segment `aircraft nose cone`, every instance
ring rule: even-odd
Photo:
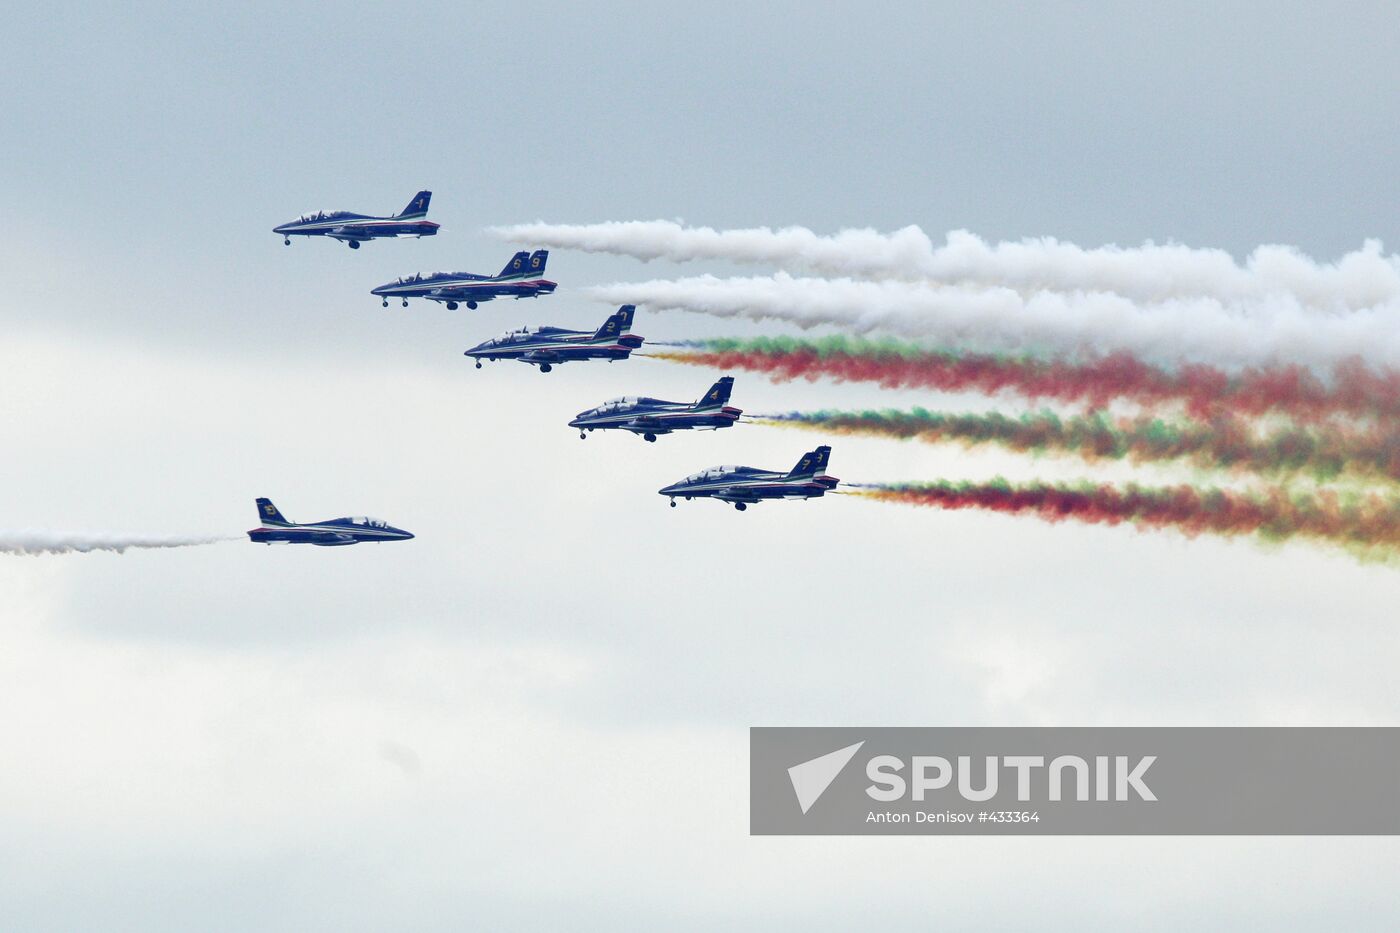
[[[416,537],[414,534],[406,531],[400,530],[400,534],[403,539],[406,540],[412,539]]]
[[[577,417],[569,422],[569,426],[577,428],[583,427],[583,422],[581,417]]]

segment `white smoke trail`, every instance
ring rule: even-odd
[[[977,289],[916,283],[796,278],[781,272],[771,277],[721,279],[711,276],[596,286],[589,290],[601,300],[755,320],[781,320],[805,328],[829,324],[860,334],[875,332],[936,342],[941,346],[986,352],[1021,350],[1058,353],[1130,351],[1146,360],[1169,365],[1188,360],[1225,366],[1295,363],[1327,369],[1352,357],[1383,367],[1400,367],[1400,302],[1339,315],[1320,315],[1285,297],[1226,306],[1215,299],[1174,300],[1147,307],[1110,293],[1037,293],[1026,298],[1011,289]]]
[[[206,545],[224,541],[239,540],[238,536],[154,536],[36,531],[0,531],[0,554],[30,555],[84,553],[98,551],[121,553],[130,548],[141,549],[177,548]]]
[[[936,246],[922,229],[914,225],[886,234],[870,229],[847,229],[826,237],[802,227],[717,230],[707,227],[688,227],[669,221],[631,221],[581,225],[529,224],[492,228],[503,239],[560,248],[625,255],[644,260],[724,260],[823,275],[1007,287],[1028,295],[1043,291],[1109,291],[1143,303],[1202,297],[1232,303],[1284,295],[1307,307],[1335,311],[1358,310],[1400,299],[1400,257],[1384,254],[1380,241],[1370,240],[1332,264],[1320,263],[1290,246],[1264,245],[1255,249],[1241,266],[1225,250],[1192,248],[1176,244],[1088,248],[1046,237],[992,244],[963,229],[947,233],[945,244]]]

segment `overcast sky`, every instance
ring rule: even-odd
[[[251,547],[246,540],[187,550],[0,559],[0,927],[33,930],[739,927],[1101,926],[1390,928],[1400,850],[1392,839],[873,839],[748,837],[747,732],[749,725],[1396,724],[1400,572],[1301,544],[1278,548],[885,506],[845,497],[734,510],[701,501],[670,510],[656,488],[716,462],[785,469],[820,436],[752,426],[649,443],[568,429],[574,413],[622,393],[694,399],[718,373],[661,362],[472,369],[462,349],[527,322],[593,328],[609,313],[582,285],[724,269],[555,252],[548,266],[559,292],[535,302],[383,310],[368,289],[399,274],[445,268],[494,273],[516,248],[482,232],[490,224],[672,218],[707,224],[967,228],[992,240],[1049,234],[1089,246],[1171,240],[1244,254],[1261,242],[1291,243],[1326,261],[1375,237],[1400,245],[1400,90],[1393,5],[1219,4],[894,4],[611,4],[593,9],[449,4],[34,5],[6,10],[1,30],[0,461],[6,528],[238,535],[255,524],[254,496],[269,495],[293,521],[369,513],[418,534],[413,542],[339,549]],[[847,480],[1084,476],[1084,465],[837,437],[830,472]],[[270,228],[310,209],[392,213],[421,188],[433,189],[434,240],[284,246]],[[739,372],[733,403],[751,411],[878,404],[985,408],[988,401],[830,385],[774,385]],[[778,330],[641,309],[634,330],[652,340]]]

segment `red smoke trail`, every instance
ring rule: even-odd
[[[753,415],[752,423],[801,428],[831,434],[858,434],[904,440],[915,438],[931,443],[957,442],[966,446],[995,443],[1015,452],[1073,454],[1091,462],[1104,459],[1126,459],[1134,463],[1180,461],[1204,468],[1223,468],[1267,474],[1309,473],[1319,480],[1332,480],[1344,472],[1363,477],[1374,476],[1400,481],[1400,426],[1392,422],[1366,426],[1329,423],[1258,428],[1248,419],[1222,413],[1207,420],[1165,420],[1148,415],[1116,419],[1102,411],[1064,417],[1050,410],[1009,416],[996,412],[979,413],[943,412],[916,408],[908,410],[826,410]]]
[[[884,501],[949,509],[973,508],[1012,514],[1029,514],[1053,523],[1068,520],[1107,525],[1130,523],[1141,529],[1174,529],[1186,535],[1255,536],[1266,541],[1281,541],[1298,537],[1345,547],[1368,557],[1394,557],[1400,544],[1400,500],[1374,495],[1343,497],[1331,492],[1293,494],[1278,488],[1252,493],[1188,486],[1156,487],[1035,483],[1013,484],[999,478],[985,483],[943,481],[915,484],[885,484],[860,487],[854,494]]]
[[[1099,409],[1115,399],[1129,400],[1146,407],[1168,402],[1183,402],[1191,416],[1205,418],[1224,410],[1249,416],[1277,410],[1310,420],[1337,413],[1400,417],[1400,373],[1372,369],[1358,359],[1336,367],[1330,380],[1324,380],[1305,367],[1290,365],[1247,369],[1235,374],[1208,365],[1190,364],[1171,370],[1147,364],[1131,354],[1119,353],[1083,362],[943,352],[897,343],[834,338],[820,341],[777,339],[701,341],[685,352],[663,352],[654,355],[674,361],[720,369],[737,369],[765,373],[775,381],[826,378],[874,383],[886,388],[922,388],[942,391],[1011,392],[1028,398],[1083,403]]]

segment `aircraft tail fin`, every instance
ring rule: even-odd
[[[803,478],[815,476],[826,468],[828,464],[831,450],[829,446],[823,445],[804,455],[788,474],[788,478]]]
[[[424,190],[419,192],[398,215],[399,218],[406,218],[421,217],[426,215],[433,192]]]
[[[594,340],[614,339],[630,332],[631,325],[635,311],[635,305],[622,305],[618,311],[608,317],[595,334]]]
[[[543,275],[546,267],[549,251],[541,248],[530,255],[528,264],[529,272],[533,275]]]
[[[506,277],[519,275],[525,272],[530,254],[526,251],[522,251],[514,254],[512,258],[499,273],[498,277]]]
[[[698,410],[702,410],[722,407],[728,403],[732,390],[734,379],[730,376],[725,376],[720,378],[694,406]]]
[[[281,525],[287,525],[291,524],[268,498],[256,498],[259,516],[259,520],[264,524]]]

